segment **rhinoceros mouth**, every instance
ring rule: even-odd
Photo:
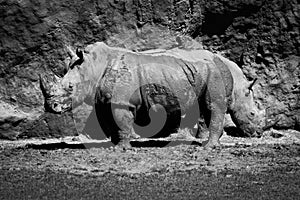
[[[73,102],[71,97],[61,96],[53,96],[50,98],[45,98],[45,102],[44,105],[45,111],[52,113],[58,114],[62,114],[63,113],[71,110],[72,108],[72,102]]]

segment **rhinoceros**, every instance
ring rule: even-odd
[[[41,84],[45,99],[47,109],[52,112],[59,113],[65,112],[85,102],[91,105],[96,105],[96,110],[101,126],[105,132],[109,132],[112,142],[124,147],[130,147],[130,139],[139,137],[133,128],[134,123],[144,123],[148,118],[149,108],[157,109],[156,104],[164,107],[172,124],[181,123],[175,116],[186,114],[191,110],[195,109],[205,110],[204,116],[206,116],[209,132],[209,138],[205,145],[206,149],[220,146],[219,140],[222,134],[224,117],[225,113],[229,113],[234,121],[237,127],[247,134],[261,133],[265,125],[265,111],[259,109],[254,100],[252,90],[253,82],[248,82],[241,70],[235,63],[221,56],[205,50],[185,50],[177,49],[154,52],[135,52],[121,48],[110,47],[101,41],[86,47],[83,51],[79,50],[75,52],[68,48],[71,57],[67,72],[62,79],[50,84],[41,76]]]

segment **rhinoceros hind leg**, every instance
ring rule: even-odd
[[[199,139],[207,139],[209,136],[209,131],[207,129],[199,128],[198,126],[197,131],[195,137]]]
[[[205,123],[205,121],[204,117],[200,117],[198,120],[197,125],[197,131],[195,137],[201,139],[207,139],[209,135],[209,131],[207,127],[209,126]]]
[[[220,143],[219,140],[221,136],[223,133],[223,127],[224,117],[226,109],[226,103],[224,99],[222,103],[222,101],[218,101],[214,103],[211,104],[211,118],[209,126],[209,137],[207,143],[204,144],[205,148],[211,148],[220,147]]]
[[[130,142],[131,139],[137,139],[141,137],[137,134],[135,132],[133,128],[134,118],[134,116],[132,112],[125,108],[114,108],[113,111],[113,116],[116,124],[118,125],[119,129],[116,137],[112,138],[113,141],[112,142],[117,144],[117,145],[125,148],[129,148],[131,147]]]
[[[217,70],[213,70],[208,81],[206,97],[206,101],[209,109],[211,112],[210,111],[209,133],[209,137],[208,142],[204,145],[206,149],[207,148],[213,148],[221,146],[219,140],[223,132],[223,127],[224,119],[227,108],[226,94],[225,85],[220,74]]]

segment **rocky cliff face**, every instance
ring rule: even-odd
[[[57,115],[46,112],[44,108],[44,98],[40,89],[39,76],[44,75],[51,76],[56,75],[63,76],[65,61],[68,55],[65,46],[80,47],[99,41],[104,41],[112,46],[119,46],[138,51],[156,48],[169,48],[177,46],[188,48],[204,48],[221,52],[227,57],[238,63],[249,79],[259,78],[259,82],[255,87],[258,102],[267,109],[270,117],[280,116],[273,127],[281,129],[290,128],[300,130],[300,55],[299,20],[300,6],[297,0],[250,0],[246,1],[214,0],[88,0],[79,1],[69,0],[64,1],[54,0],[0,0],[0,137],[10,139],[37,136],[45,137],[77,134],[72,117],[72,113]],[[81,116],[87,113],[80,110]]]

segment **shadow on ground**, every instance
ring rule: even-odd
[[[62,142],[43,144],[27,144],[24,148],[33,149],[46,150],[67,149],[80,149],[101,148],[108,148],[116,146],[111,142],[109,141],[105,142],[98,142],[78,143],[70,143]],[[156,147],[160,148],[168,146],[175,146],[187,144],[185,145],[191,145],[202,146],[202,143],[195,141],[182,140],[176,141],[166,141],[152,140],[148,140],[146,141],[132,141],[130,142],[131,146],[136,148],[147,147]]]

